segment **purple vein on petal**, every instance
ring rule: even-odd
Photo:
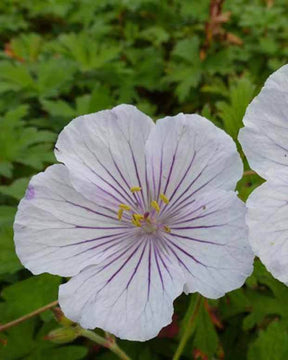
[[[174,166],[177,153],[179,144],[179,142],[177,142],[176,148],[172,158],[172,161],[170,166],[168,175],[166,183],[164,188],[163,193],[166,194],[168,186],[170,182],[170,181]],[[162,144],[161,153],[161,161],[162,163],[163,150],[163,146]],[[160,181],[162,177],[162,174],[160,174]],[[158,196],[160,195],[160,191],[159,190]],[[170,199],[171,201],[171,198]]]
[[[76,207],[78,207],[98,215],[109,218],[109,219],[116,220],[117,222],[117,217],[113,217],[91,209],[85,206],[80,205],[72,202],[68,200],[65,200],[65,202],[70,204]]]
[[[147,295],[147,303],[149,300],[150,295],[151,279],[151,239],[149,242],[149,247],[148,264],[148,280],[147,278],[148,282]]]
[[[132,251],[132,252],[120,267],[115,271],[113,275],[109,278],[104,286],[105,286],[113,280],[116,276],[120,274],[120,273],[126,265],[133,257],[139,249],[142,244],[140,243],[136,248],[136,249]]]
[[[102,188],[98,185],[94,183],[93,183],[94,185],[107,195],[113,198],[116,202],[118,204],[122,202],[122,200],[121,200],[104,189]],[[60,186],[63,186],[69,188],[67,189],[71,189],[71,186],[67,186],[67,184],[60,182],[54,179],[53,180],[56,184],[60,184]],[[106,206],[100,205],[98,204],[97,206],[101,207],[111,212],[113,212],[110,208],[104,207]],[[60,194],[56,194],[64,201],[66,201],[66,199],[62,196]],[[106,203],[108,201],[106,197],[105,199]],[[111,204],[112,208],[114,205],[112,202]],[[44,197],[43,199],[45,199]],[[49,198],[48,200],[50,200]]]
[[[191,193],[189,194],[176,206],[177,202],[187,193],[195,182],[203,172],[206,168],[207,167],[204,167],[199,174],[182,193],[177,199],[170,207],[171,209],[173,205],[173,210],[179,209],[177,208],[184,203],[199,191],[202,189],[215,179],[221,172],[218,173],[210,179],[205,183]]]
[[[169,249],[181,265],[193,276],[193,275],[190,270],[186,265],[177,254],[174,250],[169,244],[166,245],[170,248]]]
[[[120,169],[112,154],[110,147],[109,148],[109,152],[112,159],[114,165],[120,176],[126,185],[129,190],[134,184],[131,184],[129,185],[126,179]],[[136,195],[136,193],[134,193],[132,194],[136,202],[140,204],[139,199]],[[146,184],[147,186],[147,181]]]
[[[146,241],[143,248],[143,249],[139,257],[139,259],[129,280],[127,283],[126,288],[124,289],[128,289],[131,282],[136,274],[141,263],[146,249],[147,243]]]
[[[170,207],[169,208],[174,210],[178,207],[184,202],[185,202],[187,198],[186,198],[179,203],[176,208],[176,205],[181,199],[190,189],[199,178],[202,174],[204,170],[203,168],[201,171],[189,185],[174,202],[169,201],[171,202],[169,203]],[[189,194],[188,196],[190,199],[191,194]]]
[[[161,150],[160,167],[159,179],[157,195],[155,193],[155,198],[158,199],[160,194],[162,181],[163,167],[163,146],[162,144]]]
[[[203,240],[192,237],[187,236],[178,234],[173,232],[168,235],[176,238],[180,238],[189,240],[201,243],[214,245],[219,246],[223,246],[226,244],[217,243],[207,240]]]
[[[167,213],[165,214],[165,218],[167,218],[171,219],[178,216],[178,215],[182,216],[181,210],[185,208],[194,203],[195,203],[196,199],[192,199],[192,200],[188,202],[179,208],[176,209],[176,210],[172,208],[171,209],[167,209]]]
[[[131,205],[133,204],[133,199],[129,193],[126,190],[118,181],[102,162],[99,159],[94,152],[90,149],[85,140],[85,139],[82,138],[83,142],[88,150],[96,160],[103,169],[109,174],[111,178],[121,189],[125,194],[126,195],[123,194],[115,187],[101,176],[98,174],[89,166],[89,169],[104,182],[109,186],[110,186],[121,196]],[[132,203],[129,202],[131,201]]]
[[[177,216],[179,216],[180,214],[181,219],[186,218],[186,217],[191,215],[201,209],[203,209],[203,206],[207,207],[206,206],[211,203],[209,202],[204,203],[206,204],[202,204],[196,208],[194,208],[189,212],[185,214],[184,215],[182,211],[180,211],[186,208],[190,209],[189,208],[189,206],[196,202],[196,199],[192,199],[192,200],[188,202],[179,208],[178,207],[175,211],[171,211],[174,209],[169,209],[171,210],[166,216],[167,218],[168,216],[171,221],[175,216],[177,221]],[[173,224],[175,224],[174,221]]]
[[[106,227],[100,226],[96,227],[88,226],[84,226],[72,224],[69,225],[73,225],[74,228],[85,229],[91,229],[100,230],[104,230],[108,229],[106,230],[123,229],[128,229],[132,227],[130,226],[119,226],[111,227],[113,226],[109,227],[108,226]]]
[[[68,258],[73,257],[71,258],[76,258],[76,257],[86,253],[89,253],[90,251],[92,258],[93,256],[93,250],[100,248],[106,245],[110,244],[109,246],[101,250],[103,254],[109,250],[110,249],[117,246],[118,245],[123,241],[123,236],[122,238],[114,239],[107,240],[107,241],[97,245],[81,251],[73,255],[69,255]]]
[[[98,174],[93,170],[92,170],[94,174],[100,178],[100,179],[114,190],[116,191],[118,195],[122,196],[122,197],[130,206],[134,206],[133,198],[129,195],[125,189],[124,191],[122,187],[116,179],[114,180],[117,184],[124,192],[125,194],[121,193],[117,188],[106,180],[101,176]],[[119,202],[123,202],[123,200],[122,200]],[[110,176],[114,178],[112,175]],[[97,183],[96,186],[98,186]],[[126,196],[124,195],[126,194]],[[119,199],[117,200],[119,201]]]
[[[193,163],[196,155],[196,151],[195,153],[194,151],[193,156],[184,174],[179,182],[175,188],[169,199],[170,203],[170,206],[165,205],[162,211],[163,214],[166,210],[171,208],[175,202],[173,203],[172,201],[175,195],[182,184],[187,175],[187,174],[191,169]],[[194,181],[198,180],[197,179],[201,174],[201,172],[195,179]],[[166,189],[164,192],[165,193]]]
[[[86,240],[78,241],[78,242],[65,245],[60,246],[60,248],[64,247],[68,247],[83,244],[97,241],[99,240],[108,239],[119,236],[127,236],[127,232],[122,232],[120,233],[119,233],[107,235],[102,236]]]
[[[228,224],[226,223],[222,224],[206,225],[192,226],[176,227],[173,226],[173,230],[182,230],[199,229],[207,229],[211,228],[220,227]]]
[[[95,172],[93,168],[87,164],[88,163],[82,160],[84,159],[81,159],[83,164],[95,175],[99,178],[110,187],[116,191],[120,197],[123,197],[123,194],[111,184],[104,179],[100,175]],[[98,184],[94,182],[92,182],[95,186],[106,194],[111,197],[118,203],[122,203],[123,201],[123,199],[119,198],[111,193],[104,189]],[[91,182],[91,180],[89,178],[87,181]],[[131,205],[132,207],[132,205],[129,201],[129,205]],[[84,142],[86,146],[87,147],[86,143]],[[91,152],[89,149],[89,148],[87,149]],[[94,156],[95,158],[95,155]]]
[[[128,253],[132,248],[136,246],[135,242],[132,242],[132,244],[127,245],[120,250],[125,250],[121,252],[121,253],[114,258],[108,263],[102,266],[101,269],[98,270],[98,273],[102,272],[104,270],[116,261],[118,260]],[[117,250],[117,251],[109,255],[107,258],[108,259],[119,253],[119,250]],[[137,250],[141,245],[141,241],[136,248]]]
[[[155,243],[153,244],[154,254],[155,260],[157,268],[161,283],[163,292],[165,290],[163,278],[161,270],[159,263],[158,256],[158,252],[159,252],[158,248],[155,244]]]
[[[207,267],[207,266],[197,259],[192,255],[190,254],[179,246],[174,243],[174,242],[170,240],[166,237],[165,236],[165,240],[169,242],[169,243],[170,244],[177,248],[177,249],[183,253],[188,257],[198,264],[203,265],[201,266]],[[169,245],[168,246],[170,247]]]
[[[149,203],[150,191],[150,187],[148,177],[147,161],[147,157],[145,153],[145,176],[146,190],[146,194],[147,206]],[[152,179],[153,183],[155,180],[156,179]],[[153,174],[154,176],[154,173]]]
[[[76,255],[79,255],[86,252],[99,248],[108,244],[110,244],[109,246],[102,250],[103,253],[112,248],[120,244],[123,240],[124,236],[120,237],[110,240],[107,241],[92,247],[84,250],[80,253]]]
[[[136,175],[138,181],[138,185],[141,189],[140,193],[141,193],[143,202],[141,205],[144,210],[145,204],[145,200],[143,194],[143,188],[139,174],[139,173],[136,160],[134,154],[131,144],[129,139],[126,138],[125,134],[122,129],[116,121],[116,125],[117,125],[120,132],[122,133],[123,137],[128,145],[131,154],[134,167]],[[113,115],[117,118],[118,118],[117,113],[113,112],[113,109],[112,111]],[[133,186],[135,186],[135,184],[130,184]]]
[[[212,158],[213,158],[214,154],[212,154],[204,166],[196,177],[188,186],[182,193],[174,202],[173,205],[170,200],[170,202],[171,206],[169,207],[175,206],[177,202],[181,199],[184,194],[188,192],[193,185],[203,173],[206,170],[209,163]],[[192,165],[194,160],[197,153],[195,150],[191,162],[185,174],[187,174]],[[217,174],[216,176],[209,180],[208,181],[204,186],[205,186],[217,176],[220,174]],[[178,189],[179,189],[180,183],[179,184],[175,189],[175,193],[177,193]],[[181,184],[182,182],[186,175],[181,179]],[[199,190],[197,190],[193,192],[193,194],[197,192]],[[173,195],[174,197],[174,194]]]
[[[197,210],[193,211],[194,212],[187,214],[189,215],[184,214],[183,217],[186,220],[180,220],[176,222],[173,222],[173,225],[177,225],[189,222],[194,221],[205,218],[206,217],[216,213],[219,211],[218,209],[201,215],[198,215],[192,218],[186,219],[187,216],[189,216],[194,213],[198,210],[200,209],[198,208]],[[203,208],[203,206],[199,207],[202,208]]]
[[[161,253],[159,249],[156,246],[156,251],[158,255],[159,259],[160,259],[165,269],[169,275],[172,280],[173,278],[173,277],[166,263],[163,258]]]

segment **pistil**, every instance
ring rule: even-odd
[[[170,233],[171,231],[170,227],[164,224],[159,221],[158,215],[161,209],[162,204],[168,205],[169,201],[165,194],[161,193],[159,196],[160,200],[160,204],[157,200],[152,200],[150,204],[150,210],[143,213],[134,213],[129,205],[123,203],[119,204],[118,215],[118,220],[121,221],[125,211],[130,213],[131,219],[131,223],[136,227],[141,228],[147,233],[153,233],[159,230],[166,231],[164,232]],[[133,194],[141,191],[141,187],[136,186],[129,189]]]

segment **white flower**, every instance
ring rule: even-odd
[[[174,299],[184,291],[188,293],[197,291],[209,298],[217,298],[229,291],[240,287],[252,270],[253,255],[248,242],[245,221],[245,207],[233,190],[242,172],[242,165],[234,143],[228,135],[201,116],[180,114],[174,117],[167,117],[154,124],[151,119],[132,106],[120,105],[112,109],[80,117],[72,121],[59,135],[55,152],[57,159],[65,164],[54,165],[32,178],[25,197],[20,203],[15,222],[15,240],[17,253],[23,264],[35,274],[45,272],[73,278],[59,288],[59,302],[66,316],[86,328],[100,327],[122,338],[133,340],[147,340],[157,335],[161,328],[171,322]]]
[[[281,68],[269,77],[260,93],[252,102],[247,109],[244,119],[245,126],[240,132],[239,139],[250,165],[258,174],[268,181],[256,189],[250,196],[247,202],[248,211],[247,218],[247,223],[249,227],[249,239],[254,251],[272,274],[281,281],[288,284],[288,167],[288,65]]]

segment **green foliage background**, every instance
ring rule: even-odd
[[[33,276],[21,266],[14,252],[12,225],[18,201],[23,195],[30,177],[54,162],[53,145],[58,133],[73,117],[111,107],[121,103],[132,103],[154,118],[181,112],[202,114],[229,133],[235,140],[248,104],[263,84],[268,75],[288,61],[288,0],[226,0],[218,17],[210,17],[209,6],[218,2],[207,0],[30,0],[1,0],[0,5],[0,291],[0,322],[5,323],[57,299],[57,289],[62,279],[47,274]],[[288,288],[272,278],[257,259],[254,272],[243,288],[233,292],[218,301],[204,301],[194,322],[182,359],[288,360]],[[43,338],[58,325],[52,314],[48,311],[0,334],[0,360],[117,359],[111,352],[81,338],[69,344],[57,345]],[[119,341],[120,346],[135,360],[150,360],[171,359],[187,322],[185,315],[191,297],[183,295],[175,301],[176,315],[173,324],[157,338],[145,343]],[[262,180],[256,175],[246,175],[238,184],[239,196],[245,200],[249,194]],[[243,156],[246,171],[248,166]]]

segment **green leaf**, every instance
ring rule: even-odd
[[[13,231],[11,227],[3,226],[0,229],[0,274],[11,273],[13,273],[17,271],[22,268],[22,266],[15,252],[15,248],[13,240]]]
[[[10,63],[2,61],[4,62],[0,62],[0,92],[11,91],[18,91],[26,89],[29,90],[34,89],[34,81],[28,69],[25,65],[21,64],[13,65]]]
[[[213,324],[207,311],[202,303],[196,318],[195,334],[193,344],[193,348],[196,349],[201,350],[204,354],[208,356],[208,359],[212,359],[217,349],[219,341],[218,336]]]
[[[9,185],[3,186],[5,185],[0,186],[0,193],[10,196],[18,200],[19,200],[23,197],[25,193],[25,188],[26,190],[29,180],[29,178],[23,178],[15,180],[11,185]]]
[[[205,59],[203,65],[203,71],[205,71],[205,74],[210,74],[212,75],[216,73],[220,74],[224,74],[231,73],[232,67],[232,62],[230,50],[226,49],[215,53],[209,54]]]
[[[52,151],[53,144],[56,139],[56,134],[45,130],[39,130],[34,127],[27,127],[21,117],[25,116],[28,109],[22,106],[5,114],[4,117],[0,118],[0,154],[1,163],[5,164],[14,162],[17,163],[25,164],[37,169],[43,169],[43,163],[54,162],[54,157]],[[1,169],[6,170],[6,174],[10,175],[8,170],[12,171],[13,165],[8,166]]]
[[[195,62],[199,62],[200,61],[199,52],[199,46],[200,42],[198,37],[194,36],[193,38],[189,39],[185,39],[178,41],[174,49],[173,50],[172,55],[188,62],[188,63],[195,64]]]
[[[25,59],[27,61],[36,61],[41,51],[41,49],[43,44],[43,40],[39,35],[34,33],[29,33],[31,34],[22,34],[18,37],[13,39],[12,40],[10,44],[11,49],[17,57],[21,59]]]
[[[182,16],[186,18],[187,17],[199,20],[203,22],[207,21],[209,16],[209,9],[210,1],[208,0],[195,1],[187,0],[182,0],[178,2],[181,8],[181,12]]]
[[[89,106],[86,112],[87,113],[95,112],[109,108],[112,104],[111,99],[111,95],[107,87],[101,86],[98,83],[98,86],[95,86],[94,90],[92,91],[90,99]],[[78,107],[77,105],[77,110],[81,110]],[[80,113],[83,114],[85,113]]]
[[[47,274],[35,276],[28,279],[18,282],[3,289],[2,294],[3,299],[6,301],[7,307],[5,315],[5,320],[11,320],[20,316],[22,316],[47,304],[57,299],[58,295],[58,287],[61,282],[61,278],[59,277]]]
[[[253,273],[247,281],[249,287],[245,292],[250,304],[250,314],[245,317],[243,324],[243,329],[250,329],[257,325],[263,324],[268,317],[277,315],[284,319],[288,320],[288,311],[287,306],[288,290],[287,286],[272,277],[272,276],[266,269],[262,263],[259,260],[255,262],[255,268]]]
[[[13,166],[11,162],[5,161],[0,161],[0,175],[4,176],[8,178],[11,178],[12,176]]]
[[[49,59],[51,60],[40,63],[37,68],[37,89],[39,97],[50,97],[57,96],[60,92],[65,93],[69,90],[72,85],[73,78],[76,71],[76,65],[69,61],[62,59]]]
[[[83,32],[76,34],[77,33],[64,34],[60,36],[59,41],[57,45],[57,50],[61,52],[62,54],[75,61],[83,72],[91,70],[100,68],[104,66],[109,62],[113,60],[118,57],[120,52],[120,48],[118,44],[114,43],[109,44],[106,42],[102,43],[92,40],[90,34]]]
[[[15,207],[2,205],[1,207],[0,205],[0,226],[7,225],[12,225],[13,223],[15,214],[17,209]]]
[[[139,86],[145,88],[149,90],[159,90],[161,89],[164,64],[163,59],[163,55],[160,49],[159,50],[152,47],[148,47],[144,49],[140,49],[134,48],[127,50],[127,56],[129,60],[132,64],[132,68],[130,71],[123,74],[123,80],[125,83],[120,86],[128,86],[133,89],[134,87]],[[127,84],[129,80],[132,84]]]
[[[7,336],[6,340],[7,344],[3,346],[0,343],[0,358],[4,360],[20,360],[29,355],[34,349],[37,345],[33,339],[33,335],[35,328],[36,318],[24,322],[18,325],[11,328],[7,332]],[[1,321],[4,319],[1,315]]]
[[[287,328],[282,323],[278,321],[274,321],[264,330],[260,331],[259,335],[255,342],[253,342],[249,349],[248,354],[248,360],[283,360],[287,360],[288,356],[288,340],[287,342],[288,335]]]
[[[70,345],[71,346],[53,347],[52,347],[48,349],[36,349],[36,351],[32,353],[28,358],[27,356],[27,360],[62,360],[66,359],[69,360],[77,360],[84,359],[84,358],[87,354],[88,350],[86,347],[82,346]]]
[[[142,31],[138,36],[146,40],[150,41],[157,46],[161,45],[163,43],[167,42],[169,39],[169,33],[165,31],[166,30],[158,26],[152,26]]]
[[[243,125],[242,120],[246,111],[247,106],[251,101],[255,92],[255,87],[247,78],[241,78],[243,79],[237,80],[236,84],[231,86],[228,101],[226,102],[221,101],[216,104],[218,110],[224,126],[225,131],[232,136],[235,141],[238,135],[239,130]]]
[[[176,87],[176,91],[175,92],[180,102],[182,102],[187,99],[190,93],[191,89],[195,88],[199,84],[201,77],[201,68],[183,65],[181,66],[178,65],[177,67],[169,69],[169,74],[166,76],[165,81],[171,83],[169,82],[174,82],[178,83]]]
[[[43,108],[51,115],[57,117],[61,117],[73,119],[75,116],[75,111],[70,105],[70,104],[62,100],[55,100],[57,101],[44,99],[40,101],[42,102]]]

